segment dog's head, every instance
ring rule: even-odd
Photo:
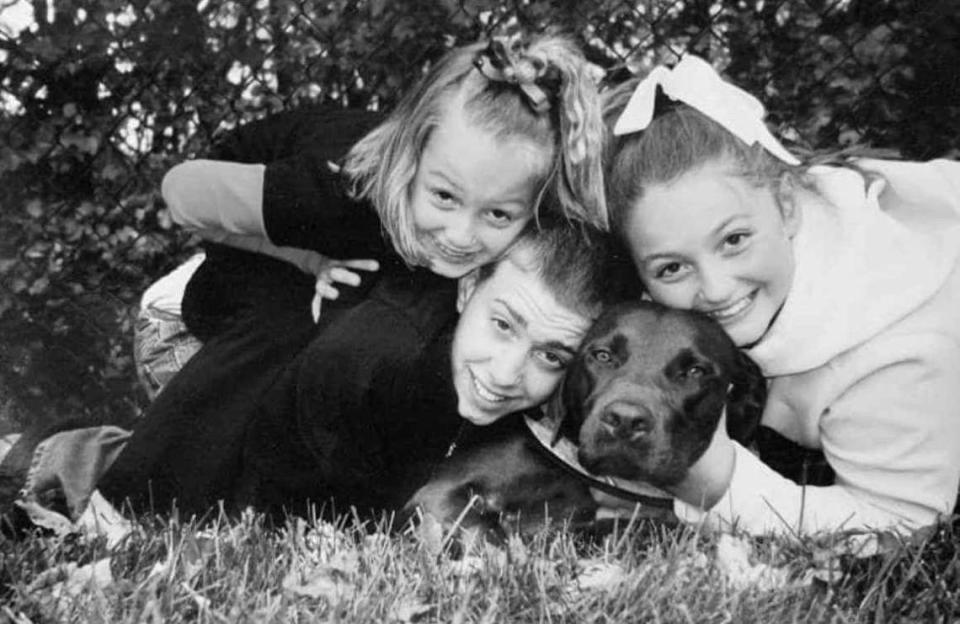
[[[560,433],[579,443],[579,462],[593,473],[645,481],[661,488],[679,482],[707,448],[722,414],[726,410],[728,431],[733,439],[748,444],[758,425],[765,396],[765,383],[756,365],[738,350],[722,328],[709,318],[696,312],[674,310],[649,302],[634,302],[615,306],[605,311],[590,330],[552,406],[554,417],[561,419]]]

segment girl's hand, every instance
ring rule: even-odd
[[[377,260],[366,259],[340,260],[325,258],[314,266],[314,274],[316,278],[315,293],[311,306],[311,311],[314,322],[318,320],[323,299],[338,299],[339,291],[333,284],[338,283],[355,287],[361,283],[361,277],[354,271],[376,271],[380,269]]]

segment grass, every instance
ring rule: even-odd
[[[109,552],[102,538],[33,534],[0,543],[0,622],[545,622],[568,623],[643,622],[914,622],[947,621],[960,619],[960,522],[954,520],[909,540],[886,538],[882,553],[862,559],[842,552],[836,536],[801,542],[783,539],[721,539],[695,531],[641,523],[598,538],[584,538],[554,526],[523,538],[513,537],[505,548],[466,544],[464,556],[452,557],[440,538],[426,530],[397,534],[379,526],[292,520],[281,530],[266,529],[261,517],[251,514],[232,521],[223,518],[202,528],[175,520],[141,519],[132,535]],[[738,553],[749,554],[749,566],[762,565],[767,577],[743,580],[720,552],[732,544]],[[100,581],[79,581],[78,569],[91,570],[97,561]]]

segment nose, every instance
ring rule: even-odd
[[[605,408],[600,417],[600,421],[611,435],[616,438],[631,440],[643,435],[649,434],[654,429],[654,415],[644,406],[633,404],[616,403]]]
[[[448,244],[455,246],[461,249],[469,249],[474,246],[476,239],[476,232],[472,217],[466,210],[461,210],[455,215],[451,215],[450,219],[445,230],[445,234]]]
[[[491,362],[491,382],[497,385],[499,389],[509,388],[519,383],[521,378],[524,364],[526,360],[526,350],[515,344],[507,344],[501,348]]]
[[[701,302],[709,304],[720,304],[727,301],[731,297],[734,290],[734,278],[722,267],[702,267],[700,271],[699,289],[697,295],[698,298]]]

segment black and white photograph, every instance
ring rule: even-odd
[[[0,624],[79,622],[620,623],[953,622],[960,616],[960,1],[948,0],[0,0]]]

